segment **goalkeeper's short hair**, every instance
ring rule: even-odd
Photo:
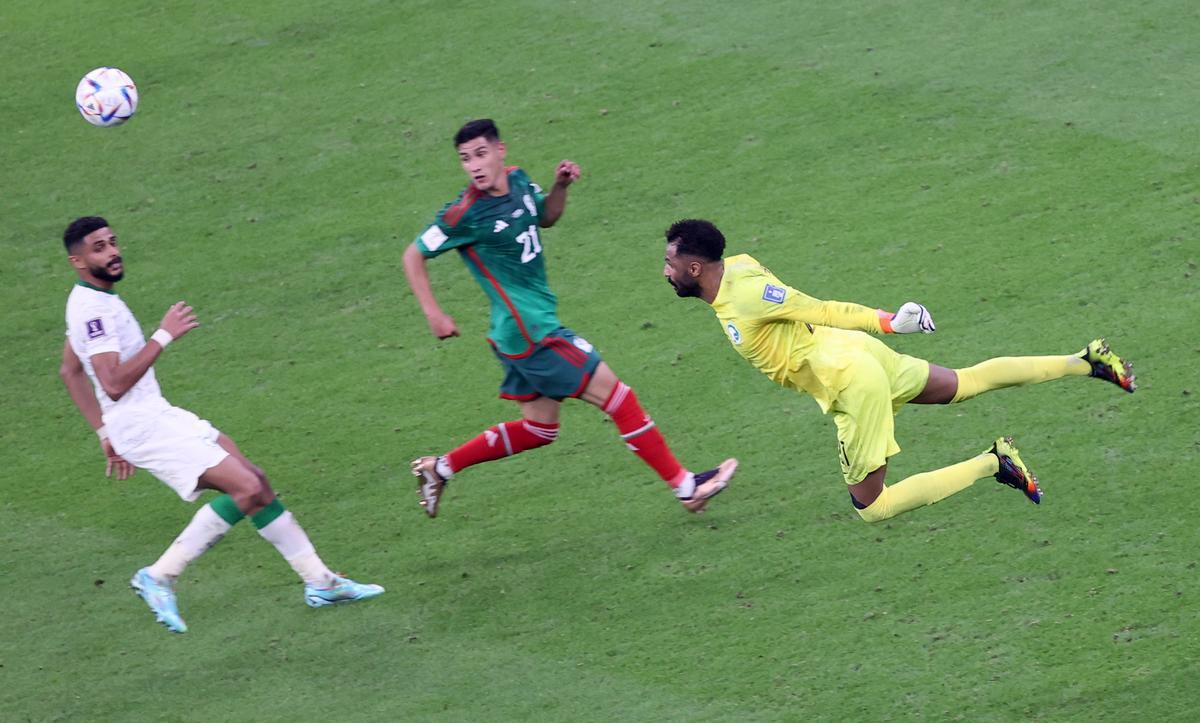
[[[725,238],[719,229],[709,221],[697,219],[685,219],[673,223],[665,233],[667,242],[676,244],[676,254],[697,256],[708,261],[717,261],[721,259],[725,248]]]

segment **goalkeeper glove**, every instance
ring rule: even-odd
[[[884,331],[903,334],[920,332],[928,334],[934,332],[936,328],[931,315],[923,305],[915,302],[906,302],[899,309],[888,321],[890,328]]]

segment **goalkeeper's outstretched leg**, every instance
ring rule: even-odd
[[[917,404],[944,404],[962,402],[986,392],[1009,387],[1040,383],[1070,376],[1090,376],[1106,380],[1132,393],[1137,387],[1132,365],[1112,351],[1105,339],[1099,338],[1089,343],[1082,351],[1072,355],[1050,356],[997,357],[963,369],[951,369],[930,364],[929,378],[923,391],[910,401]]]
[[[943,468],[913,475],[891,486],[885,485],[886,465],[874,470],[861,482],[848,486],[852,503],[861,518],[868,522],[878,522],[895,517],[905,512],[935,503],[969,487],[977,480],[992,476],[1000,483],[1018,490],[1033,503],[1039,504],[1043,493],[1037,478],[1020,457],[1012,437],[1002,437],[995,442],[990,449],[968,460]]]

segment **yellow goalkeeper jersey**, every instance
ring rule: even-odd
[[[849,368],[868,338],[860,332],[883,333],[877,310],[854,303],[818,300],[784,284],[751,256],[742,253],[725,259],[722,283],[712,306],[730,341],[739,353],[776,383],[809,393],[827,414],[838,394],[849,382]]]

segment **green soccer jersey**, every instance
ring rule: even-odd
[[[508,167],[509,194],[497,197],[487,195],[471,185],[440,211],[435,220],[415,241],[425,258],[432,258],[452,249],[456,249],[491,301],[490,341],[505,356],[521,357],[532,353],[538,341],[562,325],[556,315],[557,299],[548,286],[538,223],[543,214],[545,194],[520,168]]]

